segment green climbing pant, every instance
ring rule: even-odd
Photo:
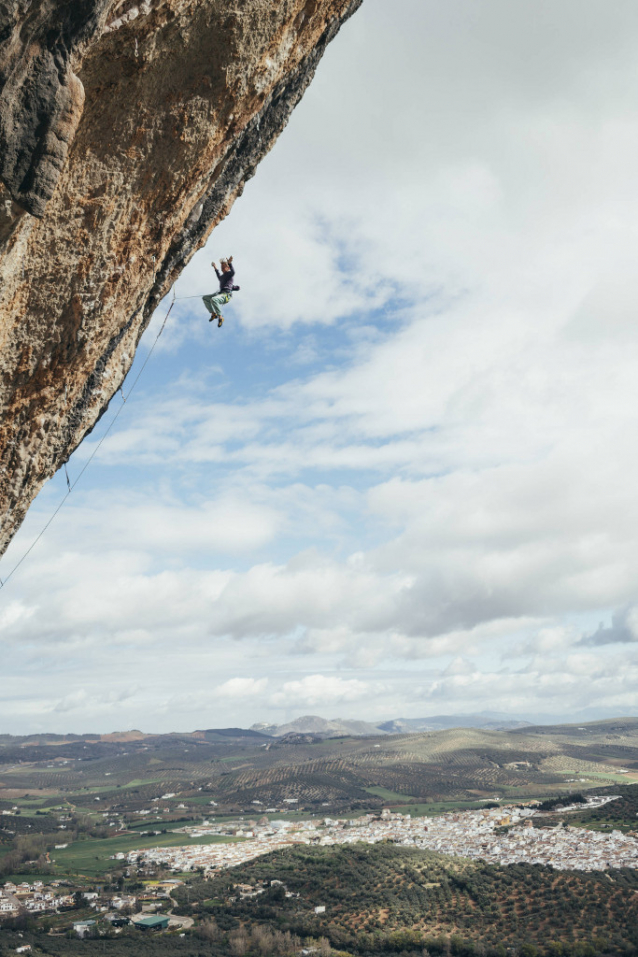
[[[204,296],[203,301],[206,307],[211,314],[217,316],[221,316],[221,306],[227,304],[232,297],[232,293],[218,293]]]

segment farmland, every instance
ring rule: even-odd
[[[603,780],[632,780],[638,773],[638,720],[626,719],[619,722],[602,722],[583,730],[571,727],[556,728],[550,735],[544,727],[505,732],[466,729],[386,737],[285,740],[257,734],[216,737],[214,731],[188,735],[143,736],[123,741],[85,739],[47,747],[42,741],[0,745],[0,803],[21,800],[24,807],[50,807],[62,798],[79,807],[91,810],[96,798],[133,807],[173,791],[181,803],[202,804],[212,800],[234,811],[259,800],[267,807],[292,797],[308,804],[327,801],[344,808],[359,803],[457,801],[507,795],[511,792],[536,794],[571,786],[568,777],[583,777],[593,785]]]
[[[183,840],[174,829],[207,817],[257,819],[266,812],[271,818],[354,815],[388,806],[417,816],[482,806],[489,802],[527,800],[579,790],[621,788],[638,774],[638,719],[624,719],[576,728],[570,726],[499,731],[461,729],[406,735],[323,739],[306,734],[277,739],[256,732],[212,731],[181,735],[80,736],[68,739],[16,739],[5,736],[0,744],[0,847],[0,871],[44,870],[54,874],[97,876],[113,866],[110,856],[152,840],[155,845]],[[603,827],[603,822],[582,820],[584,826]],[[622,827],[635,826],[629,818]]]
[[[134,849],[188,845],[208,844],[238,841],[243,839],[232,837],[211,837],[191,838],[182,833],[168,832],[164,834],[142,836],[134,833],[113,838],[83,840],[73,843],[64,849],[54,850],[51,855],[56,875],[67,877],[85,877],[94,879],[121,865],[118,861],[111,859],[119,853],[125,854]]]

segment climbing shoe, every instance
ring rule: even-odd
[[[224,320],[224,317],[223,316],[219,316],[218,321],[218,327],[219,329],[222,325]]]

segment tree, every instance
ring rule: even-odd
[[[248,951],[248,937],[244,929],[241,927],[231,933],[229,939],[229,944],[231,952],[235,957],[242,957]]]
[[[213,942],[218,942],[221,936],[221,932],[214,918],[205,921],[198,927],[198,936],[206,940]]]
[[[322,957],[330,957],[332,950],[329,940],[324,937],[319,938],[319,952]]]

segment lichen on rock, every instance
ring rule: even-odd
[[[283,128],[313,76],[325,48],[362,0],[115,0],[0,0],[0,455],[0,554],[6,547],[42,484],[63,464],[100,417],[131,366],[136,346],[155,308],[194,253],[224,217]]]

